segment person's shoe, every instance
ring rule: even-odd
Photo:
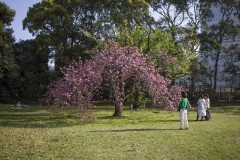
[[[183,130],[183,128],[180,128],[180,130]]]
[[[186,128],[187,131],[189,128]]]

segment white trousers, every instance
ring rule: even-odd
[[[206,110],[205,109],[203,110],[198,110],[198,115],[200,119],[202,116],[206,116]]]
[[[186,128],[189,128],[187,116],[187,110],[185,110],[181,109],[179,113],[180,121],[180,128],[183,129],[184,128],[184,124]]]

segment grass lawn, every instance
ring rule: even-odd
[[[177,112],[159,111],[155,108],[136,111],[124,110],[122,118],[116,119],[112,118],[113,110],[113,106],[98,106],[95,110],[91,111],[97,118],[91,123],[85,124],[80,124],[79,120],[75,118],[69,118],[68,114],[60,113],[56,114],[49,112],[47,107],[34,106],[30,108],[19,109],[6,104],[0,104],[0,159],[22,159],[26,160],[31,159],[71,159],[94,160],[119,160],[123,159],[130,160],[136,159],[137,160],[162,160],[166,159],[177,160],[205,159],[213,160],[240,159],[240,102],[231,104],[223,102],[211,107],[211,113],[212,119],[209,121],[194,121],[196,118],[196,106],[193,107],[188,116],[190,128],[189,130],[179,130],[179,120]]]

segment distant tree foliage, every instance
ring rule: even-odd
[[[32,34],[37,36],[36,38],[42,50],[50,53],[48,54],[55,59],[55,67],[58,71],[62,67],[70,64],[73,60],[77,60],[80,56],[82,60],[90,59],[93,55],[89,54],[88,50],[92,49],[98,45],[102,39],[114,39],[114,34],[115,30],[132,26],[136,24],[142,24],[144,16],[142,14],[148,11],[148,4],[144,1],[117,1],[113,0],[109,1],[91,0],[87,1],[83,0],[45,0],[30,7],[26,18],[23,20],[23,26],[29,30]]]
[[[233,16],[237,16],[237,11],[235,7],[237,5],[237,1],[235,0],[218,0],[214,1],[211,1],[211,3],[212,7],[216,7],[219,11],[219,13],[217,19],[218,21],[215,20],[214,23],[206,23],[206,26],[203,26],[203,31],[201,35],[201,48],[202,56],[208,58],[212,60],[214,64],[213,67],[210,67],[210,73],[213,80],[210,81],[212,81],[213,89],[216,90],[217,84],[217,80],[219,67],[218,67],[220,62],[224,63],[224,59],[228,57],[228,53],[234,53],[229,50],[232,46],[227,45],[223,44],[227,41],[233,41],[236,39],[235,38],[239,37],[239,29],[238,25],[239,21],[238,19],[238,22],[234,22],[234,20]],[[213,16],[205,20],[210,22],[213,18],[217,18]],[[236,54],[239,52],[235,52],[234,54]]]

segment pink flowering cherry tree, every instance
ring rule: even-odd
[[[171,81],[166,79],[157,73],[155,69],[154,64],[146,55],[140,53],[137,48],[129,47],[121,47],[115,43],[107,43],[104,50],[97,53],[94,59],[84,62],[81,61],[75,62],[67,68],[63,68],[64,77],[51,86],[45,95],[47,103],[52,103],[55,108],[65,106],[71,108],[71,106],[78,106],[79,111],[83,111],[92,106],[91,100],[94,92],[96,92],[103,86],[102,83],[106,82],[108,83],[103,85],[109,89],[114,102],[115,108],[113,116],[117,117],[121,117],[121,108],[127,95],[126,88],[126,83],[130,81],[132,82],[130,88],[138,88],[139,91],[144,90],[148,90],[152,99],[155,104],[160,105],[164,108],[171,110],[174,110],[177,106],[181,97],[181,87],[175,85],[171,85]]]

